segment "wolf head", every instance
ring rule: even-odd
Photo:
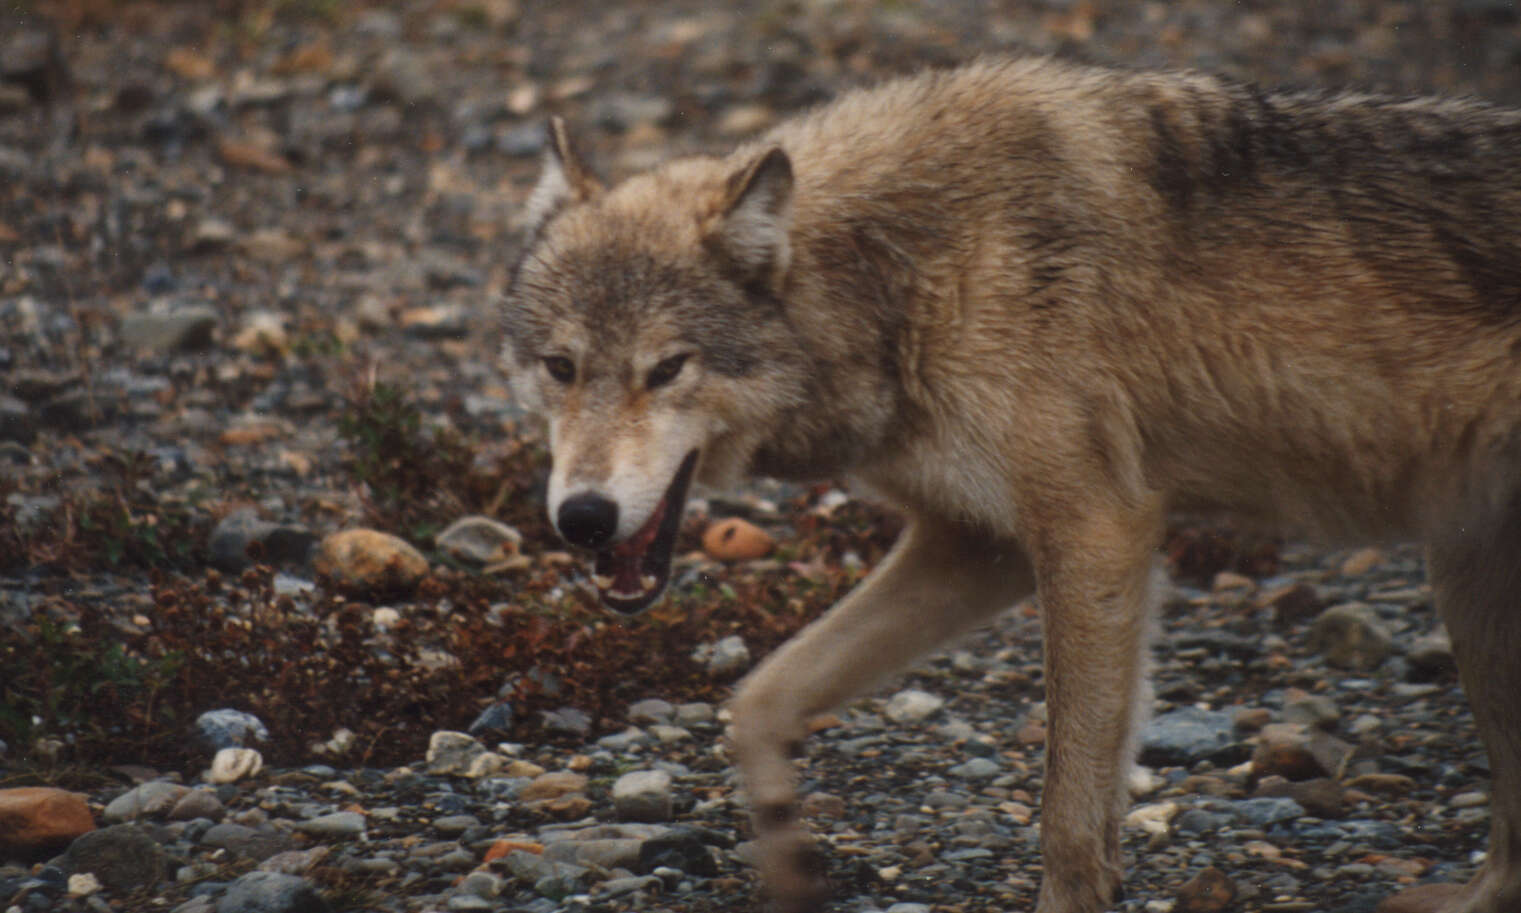
[[[690,481],[731,482],[749,468],[756,449],[803,399],[797,344],[784,305],[790,256],[789,215],[793,180],[790,160],[779,147],[760,147],[723,160],[703,157],[680,159],[608,189],[576,154],[562,121],[553,119],[541,178],[527,201],[530,241],[513,272],[505,307],[506,342],[502,360],[519,402],[547,417],[553,463],[548,492],[549,517],[567,542],[597,551],[594,579],[604,605],[634,614],[658,599],[669,579],[672,550]]]

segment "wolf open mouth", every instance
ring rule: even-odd
[[[620,613],[632,615],[643,611],[661,595],[669,581],[673,546],[681,523],[687,493],[699,451],[693,450],[684,458],[673,479],[645,524],[627,539],[597,553],[593,581],[604,605]]]

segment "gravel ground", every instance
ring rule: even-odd
[[[1463,93],[1521,105],[1521,19],[1510,2],[1285,4],[793,2],[622,4],[496,0],[364,5],[304,3],[32,3],[0,10],[0,638],[0,788],[50,782],[86,792],[103,836],[58,860],[18,852],[0,871],[0,910],[123,910],[719,910],[757,905],[733,778],[721,748],[721,702],[732,676],[689,657],[698,644],[738,633],[758,657],[849,586],[889,541],[894,524],[828,487],[756,490],[696,505],[690,534],[709,516],[748,516],[778,540],[772,558],[734,564],[684,557],[669,613],[617,628],[588,607],[578,559],[556,551],[542,517],[542,445],[518,420],[493,364],[492,299],[502,288],[549,113],[565,114],[609,173],[623,174],[675,151],[719,147],[863,80],[993,52],[1039,52],[1128,66],[1193,66],[1265,83]],[[1180,546],[1170,557],[1200,584],[1171,598],[1157,655],[1157,705],[1125,847],[1133,863],[1122,910],[1364,911],[1401,885],[1469,874],[1487,834],[1487,769],[1440,640],[1415,554],[1241,546],[1204,561]],[[837,910],[1007,910],[1033,906],[1042,735],[1038,631],[1020,610],[822,726],[803,769],[811,819],[829,844]],[[385,592],[350,586],[306,560],[313,541],[365,525],[421,546],[427,579]],[[270,727],[262,771],[207,785],[213,747],[192,738],[194,714],[219,707],[253,709]],[[483,512],[513,525],[524,537],[477,561],[447,549],[436,536],[453,519]],[[435,730],[463,730],[492,707],[507,715],[479,732],[487,761],[469,777],[426,755]],[[644,807],[616,801],[621,776],[662,770]],[[69,874],[113,871],[105,858],[140,876],[70,883]],[[1374,656],[1346,647],[1347,631],[1383,645]],[[139,779],[161,784],[109,810]],[[340,724],[358,734],[359,748],[332,743]],[[1210,904],[1212,869],[1231,887]]]

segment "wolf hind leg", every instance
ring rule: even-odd
[[[912,660],[1017,602],[1034,588],[1029,564],[1018,546],[956,524],[917,520],[905,531],[891,553],[871,575],[835,607],[771,655],[743,681],[733,702],[733,750],[748,795],[759,846],[758,864],[771,896],[782,910],[816,910],[828,893],[818,856],[797,811],[791,754],[802,745],[808,719],[860,694],[885,677],[903,670]]]
[[[1429,909],[1443,913],[1516,913],[1521,910],[1521,507],[1516,505],[1497,523],[1469,527],[1433,541],[1428,551],[1429,573],[1438,608],[1450,635],[1461,681],[1491,762],[1491,828],[1486,861],[1470,883],[1444,892],[1436,887],[1425,892]],[[1420,909],[1420,895],[1401,895],[1404,909]]]

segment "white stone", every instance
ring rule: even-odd
[[[263,765],[262,755],[254,748],[224,748],[217,752],[205,777],[206,782],[216,784],[230,784],[259,773]]]
[[[1149,835],[1160,836],[1168,833],[1171,821],[1178,813],[1180,809],[1176,802],[1166,801],[1137,807],[1127,814],[1124,822],[1126,827],[1141,830]]]
[[[884,709],[884,714],[891,722],[902,725],[921,722],[940,710],[945,704],[944,698],[918,689],[905,689],[892,696]]]
[[[79,897],[89,896],[99,891],[102,886],[97,877],[93,873],[86,872],[69,875],[67,882],[68,895]]]

